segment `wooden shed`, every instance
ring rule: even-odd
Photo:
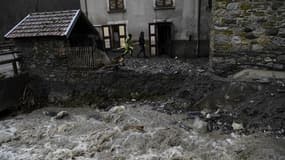
[[[64,50],[69,47],[86,46],[96,46],[101,49],[99,34],[85,16],[80,10],[69,10],[65,11],[42,12],[32,13],[28,15],[5,35],[5,38],[15,40],[16,46],[25,51],[33,51],[34,53],[47,52],[58,54],[64,54]]]
[[[79,10],[67,10],[65,11],[42,12],[32,13],[28,15],[5,35],[5,39],[12,39],[15,43],[17,48],[22,51],[23,54],[21,56],[23,61],[21,64],[21,70],[24,71],[31,72],[38,71],[40,67],[41,72],[46,72],[48,69],[48,67],[54,67],[58,68],[67,64],[68,64],[66,58],[71,49],[76,48],[96,48],[103,49],[99,34],[83,13]],[[91,54],[85,54],[87,52],[84,52],[84,60]]]

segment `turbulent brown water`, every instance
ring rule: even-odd
[[[207,133],[205,125],[207,124],[199,119],[191,120],[187,119],[185,114],[176,114],[170,115],[152,110],[150,106],[133,103],[120,106],[115,106],[108,111],[96,110],[88,108],[63,108],[51,107],[37,110],[29,114],[22,115],[4,120],[0,121],[0,160],[57,160],[62,159],[67,160],[71,159],[80,160],[270,160],[285,160],[285,138],[280,138],[270,137],[263,134],[245,135],[240,135],[235,133],[227,134],[222,134],[218,132]],[[43,114],[44,111],[51,111],[58,112],[63,110],[69,112],[68,116],[61,119],[55,119]]]

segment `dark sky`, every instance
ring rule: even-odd
[[[29,13],[37,11],[51,11],[62,10],[75,9],[79,9],[80,7],[80,0],[0,0],[0,39],[3,39],[4,34],[6,33],[15,25]]]

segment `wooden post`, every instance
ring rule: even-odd
[[[14,75],[18,75],[17,61],[13,61],[12,63],[14,72]]]
[[[92,47],[92,51],[91,55],[92,61],[92,68],[95,68],[95,60],[94,55],[95,49],[96,48]]]

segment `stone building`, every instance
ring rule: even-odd
[[[65,11],[43,12],[32,13],[27,16],[5,35],[5,38],[12,39],[15,43],[17,48],[23,52],[22,56],[23,60],[21,64],[21,70],[37,75],[41,77],[46,78],[58,71],[62,72],[68,72],[67,62],[66,57],[70,47],[82,47],[89,46],[101,48],[99,44],[101,40],[97,31],[80,10],[69,10]]]
[[[30,49],[34,50],[36,54],[43,51],[54,53],[53,49],[63,48],[67,47],[78,46],[86,46],[95,45],[97,40],[99,40],[99,36],[97,32],[92,25],[80,10],[68,10],[66,11],[40,12],[32,13],[28,15],[20,22],[5,35],[4,37],[8,39],[13,39],[17,44],[17,46],[24,50]],[[46,48],[40,49],[44,44]]]
[[[212,67],[216,72],[221,73],[231,71],[240,70],[244,68],[255,68],[285,71],[285,0],[240,0],[236,1],[230,0],[214,0],[213,3],[212,19],[211,38],[211,58],[210,58]]]
[[[151,56],[160,55],[164,55],[186,57],[208,55],[209,51],[209,24],[211,4],[211,0],[81,0],[81,8],[85,13],[96,28],[97,28],[104,40],[105,48],[110,49],[121,47],[125,40],[127,34],[132,34],[134,40],[138,40],[141,31],[145,32],[145,38],[147,42],[147,50]]]

